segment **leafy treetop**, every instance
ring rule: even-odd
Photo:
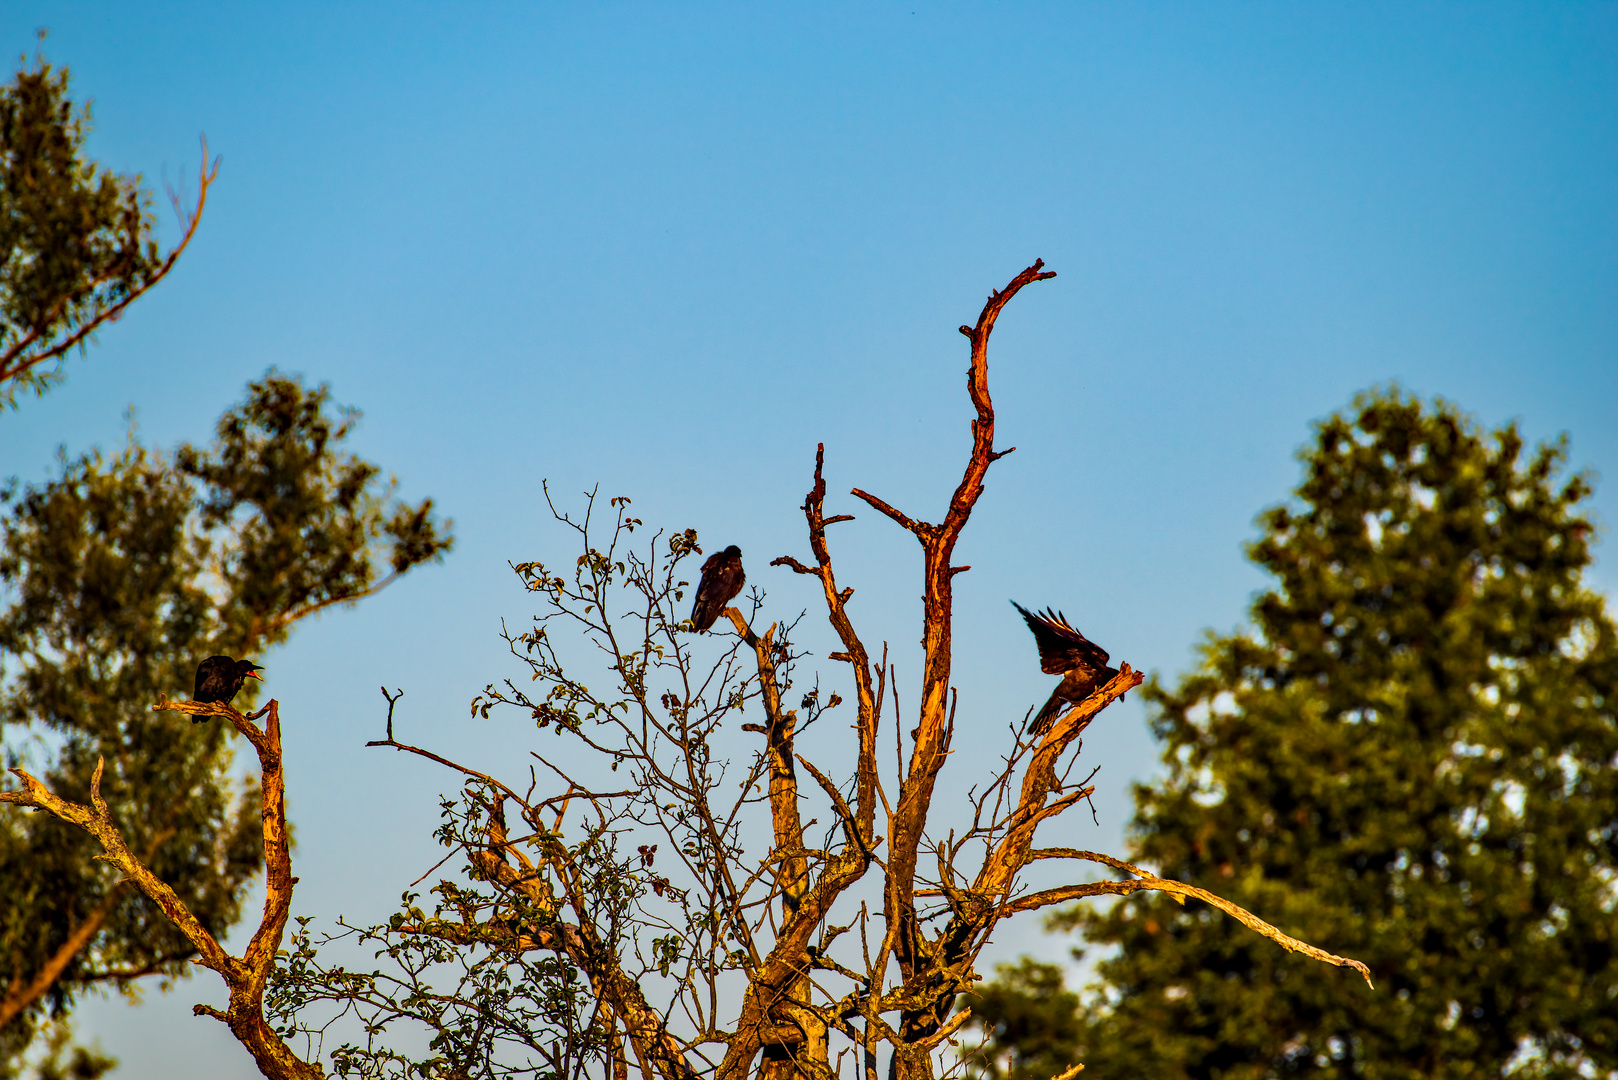
[[[154,241],[151,199],[136,176],[115,174],[83,156],[83,144],[90,130],[90,110],[68,98],[69,72],[37,57],[31,67],[24,61],[11,83],[0,87],[0,404],[14,404],[19,388],[41,393],[63,377],[61,364],[47,370],[46,363],[62,358],[168,274],[194,234],[215,172],[204,159],[197,204],[181,216],[185,231],[179,243],[165,254]]]
[[[1171,688],[1149,683],[1168,782],[1136,789],[1135,858],[1274,916],[1293,934],[1327,936],[1370,964],[1380,992],[1328,986],[1306,965],[1252,944],[1207,908],[1133,896],[1104,914],[1068,912],[1058,921],[1120,951],[1099,964],[1101,994],[1087,1014],[1080,1043],[1085,1061],[1100,1074],[1238,1078],[1315,1075],[1396,1078],[1605,1075],[1618,1067],[1618,636],[1604,602],[1582,579],[1591,562],[1588,475],[1561,476],[1563,442],[1528,450],[1514,425],[1486,435],[1455,408],[1388,391],[1368,394],[1319,425],[1295,503],[1268,510],[1248,554],[1276,580],[1252,605],[1255,632],[1210,638],[1201,665]]]

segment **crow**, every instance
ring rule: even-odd
[[[202,703],[218,702],[228,705],[240,690],[246,678],[263,679],[257,672],[261,666],[247,659],[237,660],[225,655],[214,655],[199,663],[196,675],[193,700]],[[208,721],[208,716],[193,716],[193,724]]]
[[[1043,614],[1035,614],[1012,602],[1035,636],[1043,673],[1065,675],[1035,718],[1031,732],[1037,734],[1047,729],[1068,706],[1077,705],[1119,673],[1108,665],[1109,654],[1070,625],[1061,614],[1048,609]]]
[[[693,630],[699,632],[708,630],[715,622],[726,605],[739,594],[745,582],[740,549],[734,544],[707,559],[702,568],[702,574],[696,593],[691,619]]]

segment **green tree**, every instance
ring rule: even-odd
[[[1266,511],[1248,555],[1277,581],[1252,604],[1253,632],[1209,639],[1202,664],[1171,689],[1149,683],[1168,781],[1136,789],[1135,856],[1169,876],[1210,887],[1304,937],[1325,940],[1370,963],[1377,989],[1321,979],[1306,962],[1256,947],[1229,921],[1197,902],[1178,907],[1141,893],[1103,913],[1064,912],[1091,941],[1119,948],[1098,966],[1101,993],[1085,1017],[1083,1057],[1099,1076],[1246,1078],[1319,1075],[1381,1078],[1612,1076],[1618,1065],[1618,638],[1603,601],[1581,579],[1591,561],[1588,476],[1561,477],[1562,442],[1528,451],[1512,425],[1486,436],[1451,405],[1373,393],[1319,424],[1295,503]]]
[[[1062,968],[1024,955],[1017,963],[997,965],[996,978],[961,998],[961,1003],[972,1010],[974,1025],[983,1036],[961,1051],[970,1075],[988,1080],[1051,1080],[1080,1060],[1080,998],[1065,987]]]
[[[358,413],[333,407],[326,386],[312,389],[272,372],[220,419],[214,445],[166,453],[131,442],[116,458],[94,452],[61,463],[59,477],[39,486],[11,485],[0,500],[0,658],[0,737],[9,766],[41,770],[56,789],[85,798],[98,757],[108,762],[100,790],[125,836],[210,931],[219,936],[237,919],[246,886],[260,866],[258,789],[231,782],[230,728],[149,709],[156,700],[188,694],[196,664],[208,654],[254,655],[286,639],[295,622],[332,605],[356,602],[449,549],[452,537],[433,517],[431,500],[412,506],[396,501],[376,466],[342,450]],[[47,1013],[61,1013],[84,988],[184,973],[194,949],[155,908],[94,855],[93,841],[47,814],[0,814],[0,1070],[24,1048]]]
[[[68,96],[69,70],[54,68],[38,56],[30,68],[25,58],[11,83],[0,88],[0,404],[13,404],[19,388],[41,393],[64,376],[60,360],[168,274],[195,233],[215,171],[207,165],[206,146],[197,202],[193,211],[180,213],[185,232],[177,245],[165,254],[152,238],[154,223],[150,198],[137,176],[113,174],[83,156],[83,143],[90,130],[90,108],[76,106]]]

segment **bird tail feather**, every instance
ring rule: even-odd
[[[1030,729],[1032,734],[1041,734],[1050,727],[1061,714],[1069,703],[1057,693],[1053,693],[1037,714]]]

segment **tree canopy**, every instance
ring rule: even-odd
[[[1606,603],[1582,579],[1591,561],[1590,476],[1563,476],[1564,443],[1528,448],[1513,425],[1486,435],[1454,406],[1386,392],[1368,394],[1318,426],[1294,502],[1266,511],[1248,555],[1275,580],[1252,604],[1252,631],[1209,638],[1199,667],[1170,687],[1147,683],[1168,778],[1135,791],[1134,858],[1272,915],[1290,933],[1327,938],[1370,964],[1378,989],[1326,982],[1305,962],[1259,947],[1200,903],[1179,907],[1143,893],[1104,912],[1066,912],[1060,922],[1117,951],[1098,963],[1099,991],[1083,1016],[1081,1056],[1099,1076],[1250,1078],[1313,1075],[1397,1078],[1605,1076],[1618,1068],[1618,642]],[[989,1048],[1003,1054],[1021,1037],[1004,1027]]]
[[[168,274],[196,231],[214,172],[205,159],[194,209],[181,215],[184,234],[175,248],[163,253],[153,236],[155,224],[150,197],[137,176],[116,174],[83,156],[83,145],[91,126],[90,108],[69,98],[70,71],[52,67],[39,55],[31,66],[24,60],[11,83],[0,87],[0,405],[13,404],[19,389],[41,393],[63,377],[60,360]]]

